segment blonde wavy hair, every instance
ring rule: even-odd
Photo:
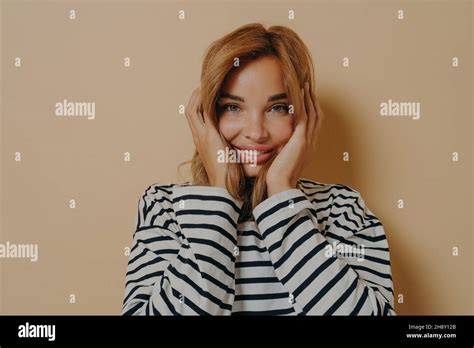
[[[240,67],[249,61],[269,56],[277,59],[283,72],[284,83],[289,101],[293,107],[296,125],[299,119],[302,100],[300,91],[306,81],[309,82],[309,92],[314,96],[314,69],[309,49],[295,32],[289,28],[282,26],[272,26],[267,29],[260,23],[251,23],[240,27],[211,43],[205,52],[201,74],[201,90],[202,110],[207,112],[221,136],[224,146],[232,147],[219,131],[218,124],[217,101],[220,95],[221,88],[228,74],[239,67],[234,65],[235,59],[238,58]],[[226,186],[231,196],[244,202],[241,217],[250,217],[253,209],[261,202],[267,198],[266,174],[277,153],[263,165],[249,190],[242,165],[238,163],[228,163],[226,173]],[[191,160],[183,162],[179,166],[190,163],[194,186],[209,186],[209,179],[199,154],[196,148]]]

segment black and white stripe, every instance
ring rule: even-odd
[[[241,223],[237,223],[242,205],[223,188],[172,184],[150,186],[140,198],[135,232],[126,277],[125,294],[122,315],[395,315],[388,243],[381,223],[367,207],[359,192],[343,185],[319,183],[305,179],[299,179],[297,188],[281,192],[260,203],[253,211],[254,219]],[[363,245],[365,254],[362,260],[346,256],[329,257],[325,250],[335,242],[356,247]]]

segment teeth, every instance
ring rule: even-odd
[[[246,150],[235,148],[238,152],[241,152],[246,153],[252,155],[255,153],[257,157],[258,156],[271,152],[272,150],[263,151],[251,150]]]
[[[258,156],[262,154],[264,154],[269,152],[272,150],[262,151],[250,150],[246,150],[236,149],[241,152],[253,153],[255,151],[257,155]]]

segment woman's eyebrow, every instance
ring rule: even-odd
[[[280,93],[269,97],[268,100],[268,102],[274,101],[282,99],[286,99],[287,97],[286,93]]]
[[[243,102],[245,102],[244,98],[224,92],[225,93],[221,93],[220,98],[227,98]],[[276,94],[269,97],[267,101],[269,102],[279,100],[288,98],[286,93],[278,93],[280,94]]]

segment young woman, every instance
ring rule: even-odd
[[[216,41],[208,48],[202,67],[201,84],[192,94],[185,113],[197,148],[191,163],[193,183],[175,184],[155,184],[148,187],[139,202],[137,222],[126,277],[125,295],[122,315],[231,315],[254,314],[279,315],[395,315],[388,243],[381,223],[366,206],[359,192],[341,184],[325,184],[300,178],[303,167],[308,162],[324,116],[314,93],[314,76],[311,55],[297,34],[285,27],[275,26],[265,29],[261,24],[250,24],[241,27]],[[218,153],[226,148],[240,155],[241,161],[218,160]]]

